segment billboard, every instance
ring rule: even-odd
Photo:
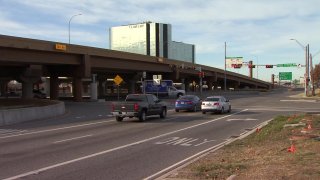
[[[233,68],[236,64],[236,66],[239,65],[237,66],[242,66],[243,62],[243,57],[226,57],[226,67],[229,68]]]

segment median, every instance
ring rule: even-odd
[[[8,125],[29,121],[36,120],[45,119],[58,116],[64,114],[65,112],[65,107],[64,102],[45,99],[0,99],[0,126]]]

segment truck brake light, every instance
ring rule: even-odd
[[[134,111],[139,111],[139,106],[136,102],[134,105]]]

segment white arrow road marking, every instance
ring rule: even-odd
[[[229,119],[225,121],[230,121],[228,122],[233,121],[255,121],[259,119],[255,119],[247,118],[245,119]]]

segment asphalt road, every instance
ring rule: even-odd
[[[110,102],[66,103],[68,113],[61,117],[9,126],[0,128],[0,179],[114,179],[155,179],[188,161],[234,138],[244,134],[276,116],[305,112],[319,112],[320,101],[288,98],[288,96],[299,92],[275,91],[253,96],[243,96],[231,97],[232,112],[225,114],[203,114],[199,112],[175,112],[171,108],[166,119],[160,119],[156,116],[148,118],[147,122],[139,122],[136,118],[126,119],[122,122],[116,122],[113,117],[109,117]],[[171,107],[173,101],[167,100]]]

